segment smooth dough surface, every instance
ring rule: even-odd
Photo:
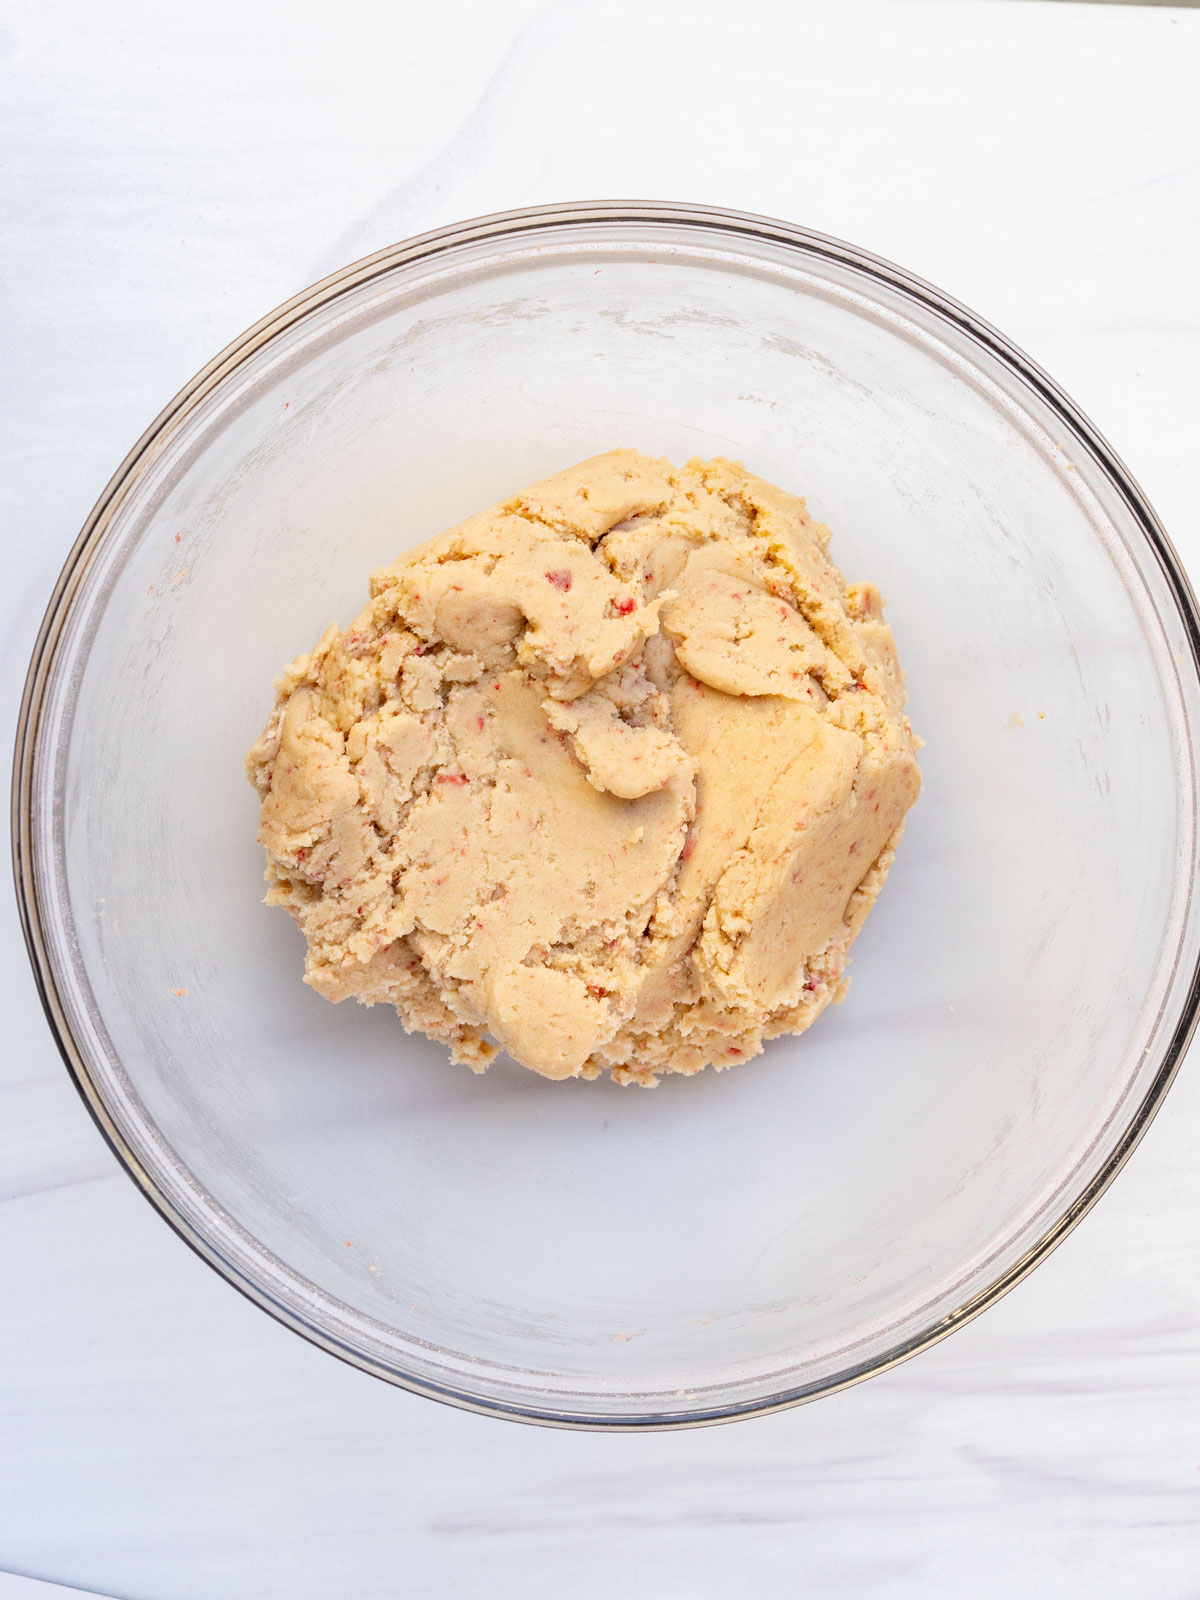
[[[765,1039],[804,1030],[845,991],[847,951],[878,894],[920,782],[893,642],[872,584],[847,584],[827,554],[829,535],[798,500],[721,458],[683,467],[620,449],[578,465],[444,532],[371,577],[371,601],[346,634],[334,626],[278,679],[276,709],[246,763],[262,798],[260,835],[268,856],[269,902],[287,906],[307,936],[306,981],[328,998],[393,1004],[405,1026],[446,1043],[453,1058],[482,1071],[501,1047],[526,1066],[552,1079],[611,1073],[620,1082],[655,1083],[658,1074],[727,1066],[758,1053]]]

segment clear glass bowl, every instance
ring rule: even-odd
[[[1196,1018],[1196,607],[1161,527],[1112,451],[1050,380],[992,329],[924,283],[863,252],[777,221],[674,205],[608,204],[554,208],[472,221],[381,252],[296,297],[215,359],[151,426],[104,493],[61,576],[30,671],[16,771],[17,872],[31,952],[57,1039],[89,1106],[130,1173],[180,1234],[240,1290],[325,1349],[414,1390],[487,1411],[560,1424],[657,1427],[729,1419],[828,1393],[931,1344],[997,1298],[1045,1255],[1107,1186],[1163,1096]],[[856,948],[850,999],[801,1039],[777,1041],[752,1065],[642,1091],[540,1079],[502,1060],[478,1080],[378,1008],[331,1007],[300,983],[302,940],[285,915],[261,905],[263,863],[241,757],[265,719],[275,670],[360,606],[370,568],[521,485],[617,444],[672,456],[725,453],[798,493],[833,527],[839,565],[882,586],[907,673],[926,783],[886,891]]]

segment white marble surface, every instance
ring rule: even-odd
[[[831,0],[825,4],[496,0],[318,6],[311,0],[169,8],[131,0],[17,0],[0,27],[0,148],[4,153],[0,290],[4,356],[0,658],[6,743],[40,611],[78,524],[129,444],[192,370],[258,315],[330,268],[401,236],[466,215],[545,200],[622,195],[703,200],[785,216],[864,244],[924,274],[992,319],[1050,369],[1119,446],[1195,570],[1200,570],[1196,440],[1200,433],[1200,170],[1197,165],[1200,11],[979,0]],[[462,1415],[390,1389],[320,1354],[243,1301],[177,1241],[118,1170],[69,1085],[40,1014],[7,890],[0,911],[0,1569],[134,1600],[362,1600],[399,1596],[609,1596],[1068,1597],[1193,1600],[1200,1591],[1200,1083],[1187,1068],[1130,1167],[1082,1228],[1017,1293],[935,1351],[858,1389],[783,1416],[680,1436],[565,1435]],[[0,1573],[2,1598],[54,1592]]]

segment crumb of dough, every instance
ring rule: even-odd
[[[246,762],[259,793],[270,903],[286,906],[307,937],[306,982],[329,999],[393,1004],[405,1026],[446,1044],[454,1060],[483,1072],[500,1048],[546,1078],[611,1076],[625,1084],[742,1063],[776,1035],[801,1032],[845,992],[848,950],[880,890],[920,783],[901,672],[877,588],[846,582],[828,555],[829,532],[795,498],[724,459],[671,463],[619,449],[564,471],[443,533],[371,576],[369,604],[345,634],[334,626],[278,679],[275,710]]]

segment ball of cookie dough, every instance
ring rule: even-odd
[[[276,708],[246,762],[259,793],[270,903],[287,907],[307,938],[306,982],[329,999],[393,1004],[405,1026],[446,1044],[453,1059],[482,1071],[500,1049],[547,1078],[597,1077],[652,1084],[659,1074],[728,1066],[758,1053],[767,1038],[805,1030],[845,990],[847,953],[882,885],[920,782],[893,641],[873,585],[848,585],[827,554],[829,534],[796,499],[723,459],[672,464],[620,449],[581,464],[460,524],[371,576],[370,602],[346,634],[333,627],[278,680]]]

